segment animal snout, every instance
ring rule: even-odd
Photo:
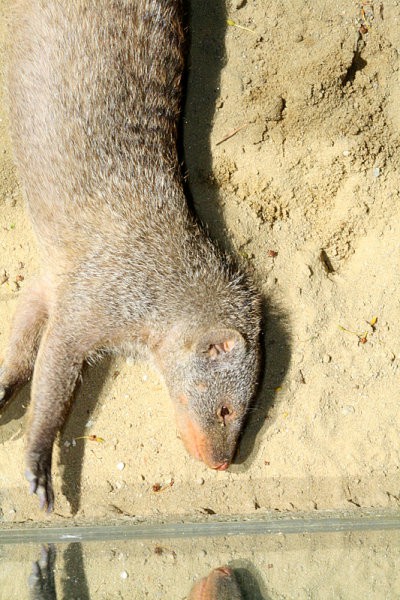
[[[228,469],[229,465],[228,461],[223,463],[216,466],[212,467],[213,469],[223,471]]]

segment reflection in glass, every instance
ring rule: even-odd
[[[40,559],[32,564],[32,572],[28,580],[28,585],[30,592],[30,600],[55,600],[57,599],[55,584],[55,570],[56,550],[55,545],[51,544],[48,546],[42,546]]]
[[[212,570],[210,574],[202,579],[194,585],[189,596],[189,600],[242,600],[243,598],[237,581],[234,573],[228,566],[223,566]]]
[[[360,531],[289,534],[279,534],[167,537],[115,540],[47,544],[9,543],[0,545],[0,600],[110,600],[114,599],[139,600],[203,600],[199,593],[202,587],[209,590],[206,600],[317,600],[321,598],[351,600],[363,598],[400,598],[400,530]]]

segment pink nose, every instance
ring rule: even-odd
[[[213,468],[216,470],[218,470],[223,471],[228,469],[229,465],[230,464],[226,462],[222,464],[215,467]]]

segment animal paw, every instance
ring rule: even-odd
[[[51,477],[51,450],[40,453],[30,453],[28,460],[28,465],[25,473],[26,477],[30,484],[30,493],[38,496],[41,511],[45,509],[48,513],[52,512],[54,505],[54,495]]]
[[[40,560],[33,563],[32,567],[32,571],[28,581],[29,588],[31,593],[31,597],[36,599],[51,599],[56,598],[56,591],[54,574],[56,557],[56,550],[54,544],[49,544],[49,547],[44,546],[42,547]]]

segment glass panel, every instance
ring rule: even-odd
[[[400,531],[365,531],[305,533],[300,534],[212,536],[165,537],[161,526],[159,536],[145,539],[111,540],[79,543],[23,544],[5,544],[0,546],[1,571],[0,576],[0,597],[9,600],[52,600],[56,598],[79,599],[133,598],[210,600],[327,599],[400,598],[400,577],[399,573]],[[211,524],[205,531],[212,531],[215,524]],[[44,538],[47,532],[42,530],[41,534]]]

